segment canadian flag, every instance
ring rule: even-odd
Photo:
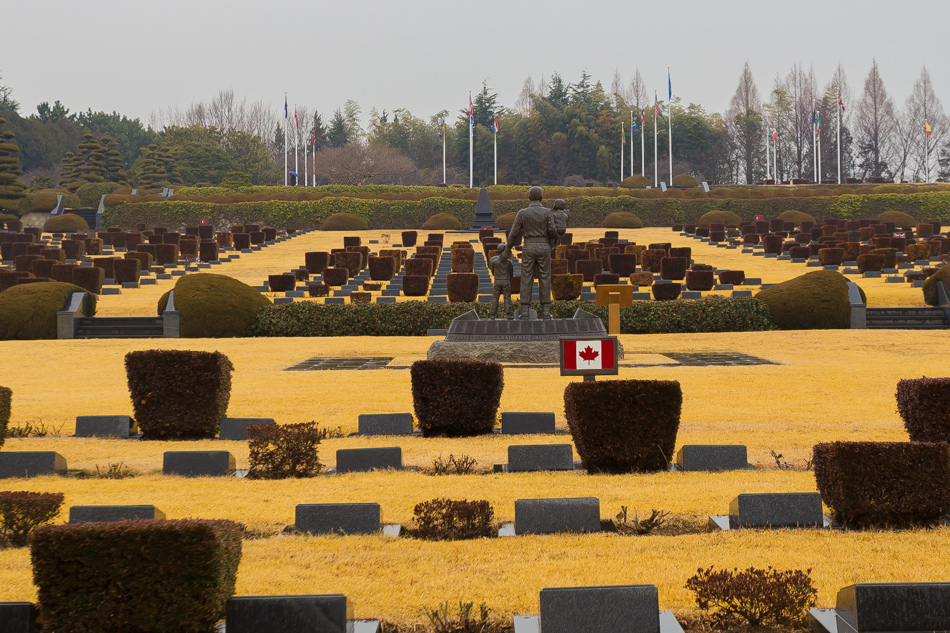
[[[564,341],[564,370],[603,369],[614,369],[614,341],[609,339],[601,340],[579,341]]]

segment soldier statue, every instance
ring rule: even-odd
[[[495,319],[498,311],[499,297],[504,296],[505,312],[508,320],[513,319],[513,309],[511,297],[511,282],[513,275],[513,265],[509,258],[509,254],[504,244],[498,244],[497,248],[498,254],[489,261],[488,267],[493,277],[493,294],[490,309],[489,318]]]
[[[530,305],[535,277],[538,278],[540,300],[543,318],[550,321],[551,281],[551,244],[558,236],[552,211],[542,205],[542,191],[540,187],[534,186],[529,189],[529,206],[518,212],[510,230],[506,247],[509,252],[523,240],[521,280],[520,319],[525,320],[530,318]]]

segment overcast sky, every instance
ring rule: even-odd
[[[146,121],[154,110],[209,100],[219,89],[233,89],[238,97],[269,100],[277,112],[287,91],[291,102],[319,109],[325,119],[347,99],[355,99],[364,110],[406,108],[419,118],[467,107],[469,91],[478,92],[484,79],[506,107],[513,107],[526,77],[559,74],[568,82],[576,81],[583,69],[609,89],[615,68],[627,82],[638,66],[648,85],[665,98],[667,65],[671,67],[674,95],[718,113],[726,109],[745,60],[750,62],[761,94],[767,97],[777,73],[784,76],[794,62],[814,69],[822,89],[840,61],[857,99],[873,58],[877,59],[887,89],[900,107],[925,64],[944,107],[950,106],[950,3],[945,0],[775,1],[745,0],[643,2],[540,0],[437,2],[427,0],[332,2],[221,0],[10,0],[2,11],[4,25],[0,75],[27,116],[39,102],[61,100],[70,110],[114,111]]]

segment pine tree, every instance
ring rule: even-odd
[[[135,184],[144,189],[154,189],[160,187],[166,187],[182,183],[182,179],[176,167],[174,158],[170,153],[152,143],[146,148],[141,157],[136,163],[135,168],[138,173]]]
[[[124,163],[118,144],[111,136],[102,136],[99,141],[105,153],[104,170],[105,182],[123,183],[127,180],[123,169]]]
[[[19,202],[24,196],[25,184],[16,179],[23,174],[18,156],[20,150],[15,141],[14,132],[3,129],[7,119],[0,118],[0,212],[8,212],[17,214],[19,209]]]

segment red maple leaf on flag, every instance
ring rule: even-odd
[[[595,351],[588,345],[585,349],[581,350],[578,354],[581,359],[586,361],[589,363],[595,360],[599,356],[599,352]]]

